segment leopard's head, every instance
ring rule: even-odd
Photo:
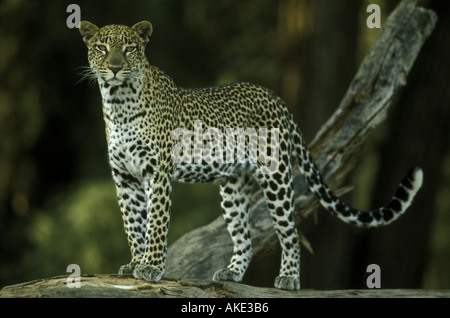
[[[108,25],[101,28],[87,21],[81,21],[79,27],[80,32],[88,49],[88,58],[91,70],[98,79],[107,83],[112,86],[121,85],[129,79],[142,73],[146,67],[145,47],[152,32],[152,24],[147,21],[143,21],[136,24],[132,27],[121,25]]]

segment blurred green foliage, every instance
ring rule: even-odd
[[[108,180],[90,180],[81,183],[65,193],[56,195],[48,200],[41,211],[39,211],[33,216],[29,233],[30,243],[35,247],[23,258],[23,264],[27,265],[29,274],[36,277],[55,275],[55,269],[59,269],[59,274],[65,274],[66,265],[74,263],[79,265],[83,273],[106,272],[116,272],[120,264],[128,262],[129,251],[123,229],[120,213],[114,192],[114,184]],[[116,235],[120,232],[124,235]]]
[[[427,274],[424,280],[424,287],[432,289],[448,289],[450,280],[449,262],[450,258],[450,242],[449,238],[450,220],[450,202],[449,198],[450,188],[450,155],[447,155],[442,166],[442,172],[443,180],[436,197],[437,212],[435,215],[431,233],[430,256],[430,261],[427,267]]]

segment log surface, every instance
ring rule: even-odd
[[[450,297],[450,290],[386,289],[348,290],[316,290],[286,291],[274,288],[266,288],[250,286],[231,282],[217,282],[202,280],[178,280],[166,278],[156,283],[152,283],[135,279],[130,276],[108,275],[81,275],[80,288],[69,288],[67,284],[68,276],[60,276],[32,281],[4,287],[0,290],[0,298],[337,298],[354,298],[419,297],[446,298]]]

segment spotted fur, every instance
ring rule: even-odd
[[[148,63],[144,50],[152,31],[152,25],[144,20],[131,27],[119,25],[110,25],[100,28],[89,22],[80,22],[80,31],[88,48],[88,57],[93,76],[97,78],[103,101],[103,109],[110,164],[132,257],[130,263],[122,266],[118,272],[151,281],[158,281],[164,274],[166,255],[166,245],[170,214],[172,181],[193,182],[219,182],[224,219],[234,244],[233,255],[228,266],[214,273],[214,280],[241,281],[252,257],[252,250],[248,219],[251,192],[255,183],[260,186],[264,194],[282,250],[282,258],[279,276],[275,279],[275,287],[292,290],[300,289],[300,245],[294,222],[293,166],[297,164],[304,175],[311,190],[325,208],[345,222],[364,227],[375,227],[388,224],[398,218],[411,203],[422,183],[423,174],[419,168],[412,169],[401,183],[389,205],[366,213],[347,206],[336,197],[323,181],[298,127],[284,102],[270,90],[251,83],[237,83],[216,87],[200,89],[186,89],[178,87],[169,76]],[[228,128],[276,128],[279,138],[276,147],[269,143],[269,134],[258,142],[267,142],[267,156],[278,157],[276,169],[267,173],[267,162],[258,157],[256,162],[249,159],[251,150],[246,143],[244,160],[229,162],[220,154],[214,153],[216,160],[209,158],[196,159],[195,149],[191,148],[194,159],[177,162],[172,156],[173,150],[180,141],[173,137],[173,132],[181,128],[195,133],[195,121],[202,121],[201,132],[205,132],[207,128],[214,128],[225,135]]]

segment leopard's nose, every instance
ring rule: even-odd
[[[114,66],[108,66],[108,67],[113,73],[115,75],[123,68],[120,66],[116,66],[118,67]]]

